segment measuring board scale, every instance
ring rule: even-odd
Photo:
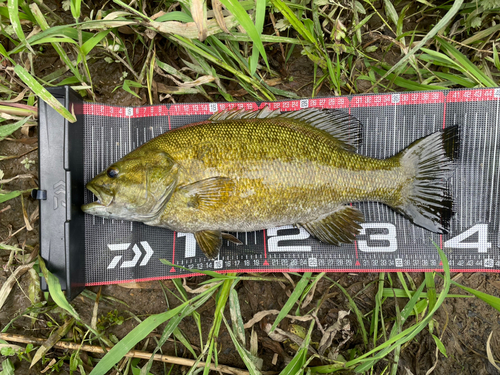
[[[86,182],[113,162],[141,144],[169,129],[206,119],[214,112],[234,106],[256,109],[268,104],[272,108],[280,107],[283,111],[311,107],[335,108],[351,113],[363,123],[363,138],[359,153],[373,157],[386,158],[401,150],[415,140],[447,126],[460,125],[462,130],[462,150],[456,169],[449,182],[455,201],[455,213],[450,224],[450,234],[441,236],[417,227],[385,205],[373,202],[356,203],[367,219],[354,244],[335,247],[317,242],[304,229],[289,227],[256,232],[234,234],[245,244],[240,247],[226,242],[219,257],[213,261],[208,260],[196,245],[193,234],[179,233],[138,223],[110,220],[85,215],[86,249],[86,285],[94,285],[139,280],[148,280],[179,276],[194,273],[189,269],[262,272],[295,270],[340,271],[388,271],[440,269],[440,259],[432,242],[444,247],[451,267],[457,271],[496,271],[500,270],[498,218],[498,200],[500,141],[498,137],[500,89],[484,89],[376,95],[313,99],[267,103],[214,103],[143,107],[131,109],[84,103],[85,131],[85,178]],[[165,259],[188,269],[168,267],[158,260]],[[85,202],[93,201],[92,193],[86,191]]]

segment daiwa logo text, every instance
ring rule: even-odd
[[[145,266],[149,261],[154,252],[153,250],[147,241],[141,241],[140,244],[142,248],[135,243],[131,249],[132,249],[134,253],[133,259],[123,262],[119,268],[128,268],[135,267],[139,261],[144,251],[145,255],[141,262],[138,266]],[[118,251],[129,250],[131,243],[122,243],[120,244],[107,244],[108,248],[112,251]],[[116,255],[112,260],[106,269],[114,269],[120,261],[124,255]]]

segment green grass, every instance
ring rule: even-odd
[[[213,1],[211,7],[199,0],[136,2],[111,1],[101,9],[92,9],[80,0],[70,0],[65,24],[60,15],[41,2],[9,0],[0,4],[0,63],[4,69],[0,73],[0,142],[6,142],[20,130],[35,123],[37,98],[43,99],[69,121],[76,120],[44,87],[70,85],[90,100],[96,99],[102,87],[90,68],[99,60],[120,65],[124,77],[112,88],[151,103],[160,101],[154,91],[157,83],[164,83],[166,99],[176,101],[180,95],[199,94],[208,101],[270,100],[316,96],[327,92],[333,95],[410,90],[426,90],[499,86],[500,70],[498,17],[500,2],[492,0],[458,0],[444,3],[424,0],[412,3],[358,0],[354,2],[258,0],[227,0]],[[117,304],[116,300],[87,291],[83,297],[95,304],[92,321],[86,321],[72,304],[67,302],[57,279],[46,269],[42,260],[35,261],[28,256],[35,249],[11,243],[0,243],[0,250],[9,257],[6,267],[16,267],[17,275],[29,278],[27,295],[32,305],[1,330],[7,333],[22,315],[50,323],[46,345],[10,346],[4,340],[2,374],[12,374],[14,355],[23,361],[48,365],[54,342],[62,340],[71,332],[76,341],[105,347],[107,352],[99,362],[84,363],[79,350],[57,357],[54,370],[66,363],[73,372],[105,374],[121,361],[126,374],[148,374],[154,357],[169,339],[183,346],[194,361],[187,373],[194,374],[201,365],[205,374],[219,362],[218,338],[222,331],[228,333],[241,360],[251,374],[261,373],[255,334],[245,329],[237,286],[243,281],[277,282],[285,279],[206,272],[205,289],[199,294],[188,293],[179,279],[173,281],[174,289],[164,288],[165,296],[174,296],[179,304],[160,314],[142,317],[129,313],[136,327],[116,343],[108,328],[122,320],[113,317],[103,318],[108,324],[97,324],[98,304]],[[500,299],[451,280],[443,253],[444,274],[426,273],[420,283],[407,273],[381,274],[373,283],[372,304],[369,308],[343,284],[324,274],[292,275],[295,286],[283,307],[270,321],[270,334],[276,333],[287,315],[305,319],[306,327],[289,362],[282,366],[281,374],[324,373],[348,371],[397,374],[398,360],[409,344],[428,335],[443,357],[447,351],[433,317],[447,298],[478,298],[500,311]],[[325,297],[309,299],[318,284],[327,282],[329,291],[343,296],[356,324],[355,345],[330,349],[321,355],[317,352],[317,339],[321,331],[316,319]],[[299,54],[314,63],[312,78],[301,91],[288,84],[296,79],[286,68]],[[150,360],[139,362],[123,356],[160,326],[162,335],[156,337]],[[21,188],[6,191],[0,183],[0,204],[6,205],[22,199],[30,192]],[[37,63],[49,49],[57,58],[58,68],[42,75]],[[180,328],[182,322],[189,319],[199,333],[199,343],[190,342]],[[213,320],[208,327],[198,310],[213,300]],[[2,305],[17,283],[15,276],[2,287],[0,294]],[[42,300],[38,278],[42,272],[50,287]],[[18,155],[0,155],[0,161],[16,159]],[[452,286],[470,294],[450,294]],[[488,339],[487,352],[489,360],[495,362]],[[165,51],[175,52],[180,58],[173,61]],[[391,54],[397,56],[396,62],[388,60]],[[276,86],[273,82],[278,79],[285,84]]]

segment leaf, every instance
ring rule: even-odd
[[[104,38],[111,32],[111,29],[107,29],[109,30],[105,30],[101,31],[85,42],[81,47],[81,51],[83,55],[83,56],[87,56],[90,51]]]
[[[0,309],[2,308],[13,287],[17,284],[19,278],[31,268],[34,266],[34,262],[28,264],[22,265],[17,267],[3,284],[0,290]]]
[[[500,61],[499,54],[496,47],[496,43],[494,42],[492,43],[493,47],[494,61],[495,66],[499,71],[500,69]]]
[[[23,250],[19,248],[14,246],[7,245],[0,243],[0,249],[5,250],[16,251],[20,251]]]
[[[177,340],[179,340],[190,352],[195,358],[197,355],[193,348],[188,340],[179,328],[176,328],[173,332],[173,334]]]
[[[394,6],[392,2],[388,0],[384,0],[384,4],[386,13],[391,20],[394,24],[395,25],[397,25],[399,17]]]
[[[383,358],[396,348],[411,340],[429,324],[434,314],[439,308],[444,301],[448,294],[451,284],[449,264],[445,254],[435,243],[433,243],[440,257],[443,264],[444,278],[444,282],[443,289],[440,294],[433,309],[429,311],[425,318],[418,323],[406,329],[399,334],[395,334],[396,326],[393,327],[393,332],[391,332],[391,338],[386,341],[382,344],[368,352],[355,359],[345,363],[346,367],[361,363],[363,363],[355,368],[356,373],[366,371],[372,367],[379,360]],[[412,310],[426,283],[422,283],[417,291],[401,312],[401,321],[405,321],[407,317]],[[374,357],[366,358],[372,355]]]
[[[310,272],[305,272],[287,301],[281,310],[276,319],[270,330],[272,332],[293,307],[302,294],[303,290],[307,285],[310,280],[312,273]]]
[[[266,0],[256,0],[255,15],[255,27],[260,36],[263,31],[264,22],[266,14]],[[252,55],[249,62],[249,68],[252,75],[255,73],[257,66],[259,54],[258,50],[254,48],[252,51]]]
[[[38,349],[33,358],[30,365],[31,369],[45,354],[49,350],[68,333],[71,328],[75,322],[74,317],[68,320],[54,332],[50,336]]]
[[[233,287],[230,292],[229,298],[230,306],[229,304],[232,325],[233,329],[236,333],[237,336],[242,344],[245,345],[246,341],[244,324],[243,323],[237,291]]]
[[[29,118],[27,117],[14,123],[13,124],[5,125],[0,126],[0,141],[4,139],[5,137],[9,136],[24,125],[28,120]]]
[[[437,347],[442,354],[447,358],[448,357],[446,351],[446,349],[444,345],[440,339],[436,336],[433,333],[432,336],[437,346]]]
[[[17,36],[22,43],[26,43],[26,40],[25,35],[20,22],[18,6],[19,6],[18,1],[19,0],[8,0],[7,3],[7,7],[11,24]]]
[[[77,20],[79,19],[81,12],[81,0],[70,0],[70,4],[71,12],[73,16],[74,19]]]
[[[134,81],[128,80],[124,80],[123,87],[123,89],[127,92],[140,99],[142,98],[129,87],[143,88],[142,84],[139,83]]]
[[[159,22],[172,21],[185,22],[183,23],[193,22],[193,18],[189,15],[187,13],[178,11],[173,11],[175,12],[169,12],[157,18],[156,21]]]
[[[39,260],[40,268],[42,272],[48,287],[50,295],[56,304],[61,308],[65,310],[72,316],[78,320],[80,319],[78,314],[71,304],[67,300],[61,288],[61,285],[58,278],[54,275],[47,269],[43,258],[39,256]]]
[[[0,203],[2,203],[9,200],[14,198],[20,195],[22,193],[19,191],[14,191],[4,194],[0,193]]]
[[[496,364],[496,361],[494,357],[492,352],[490,342],[491,344],[491,340],[493,333],[493,331],[492,331],[489,336],[486,344],[486,348],[488,360],[498,371],[500,371],[500,367]]]
[[[456,286],[472,294],[500,312],[500,298],[496,297],[480,291],[464,286],[452,280],[451,283]]]
[[[6,360],[2,361],[2,366],[3,370],[0,373],[0,375],[15,375],[15,370],[14,366],[10,360],[10,359],[7,358]]]
[[[357,0],[355,0],[354,3],[356,11],[362,14],[366,14],[366,11],[361,3]]]
[[[14,70],[18,76],[38,97],[44,101],[55,110],[64,117],[70,122],[76,122],[75,116],[68,111],[58,100],[41,85],[20,65],[15,65]]]
[[[190,0],[190,12],[198,30],[198,39],[203,42],[207,36],[207,15],[206,0]]]

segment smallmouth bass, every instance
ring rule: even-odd
[[[319,240],[336,246],[353,242],[364,220],[363,214],[348,203],[364,201],[377,201],[385,204],[406,217],[415,224],[433,232],[444,233],[451,213],[452,203],[446,180],[453,169],[453,161],[459,150],[458,126],[454,126],[419,139],[397,154],[387,159],[376,159],[357,154],[356,147],[361,137],[361,125],[354,117],[337,110],[306,109],[282,114],[265,108],[259,111],[232,110],[218,113],[207,120],[172,130],[149,141],[111,165],[88,183],[87,187],[98,200],[82,206],[83,212],[107,218],[136,221],[177,231],[193,233],[200,248],[209,259],[218,255],[223,239],[241,243],[227,232],[246,232],[292,224],[301,226]]]

